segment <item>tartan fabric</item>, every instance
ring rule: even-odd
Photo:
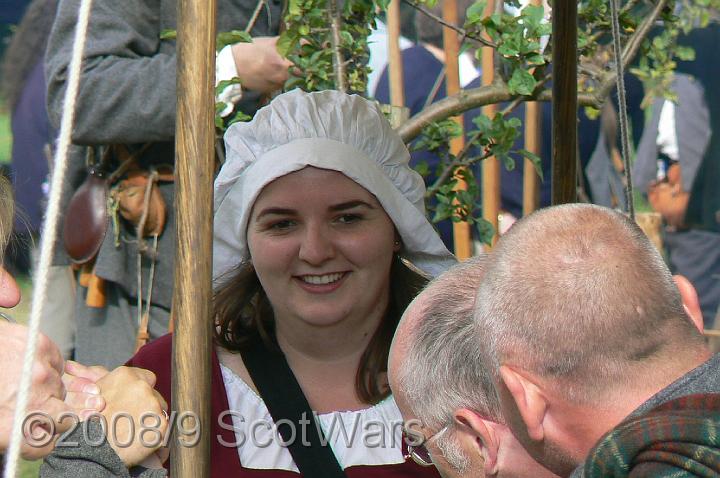
[[[582,478],[616,477],[641,478],[720,477],[720,394],[699,394],[679,398],[665,403],[642,416],[626,420],[605,436],[590,453],[583,468]]]

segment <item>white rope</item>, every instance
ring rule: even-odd
[[[34,283],[34,289],[28,335],[27,347],[25,352],[21,379],[17,400],[10,444],[6,458],[4,478],[15,478],[23,435],[22,425],[26,410],[31,382],[31,375],[36,349],[40,318],[42,314],[47,296],[48,278],[59,221],[61,194],[65,180],[68,158],[68,152],[71,140],[71,131],[74,120],[82,59],[88,27],[92,0],[81,0],[69,71],[68,82],[63,103],[63,110],[57,150],[54,160],[54,169],[52,175],[49,201],[43,228],[39,264]]]

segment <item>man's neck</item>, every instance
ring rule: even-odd
[[[568,431],[564,439],[570,446],[572,453],[578,460],[578,465],[582,463],[596,443],[607,433],[618,425],[642,405],[670,385],[688,373],[709,360],[713,353],[706,349],[702,349],[694,356],[680,363],[676,360],[672,363],[668,362],[668,366],[644,380],[647,386],[639,388],[620,387],[616,393],[611,393],[597,403],[577,405],[564,402],[558,408],[558,415],[563,422],[562,428]]]

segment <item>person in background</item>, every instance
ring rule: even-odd
[[[480,349],[483,345],[476,340],[473,325],[475,294],[483,277],[487,256],[480,255],[461,262],[432,281],[407,308],[396,331],[390,353],[388,374],[390,386],[405,421],[408,435],[417,444],[409,449],[413,459],[425,465],[435,465],[444,478],[479,477],[549,478],[555,476],[532,459],[514,437],[505,423],[501,410],[484,397],[494,392],[490,371],[479,363]]]
[[[176,41],[166,33],[176,29],[177,0],[142,1],[95,0],[92,7],[72,138],[76,146],[72,150],[64,204],[75,204],[70,197],[82,204],[82,184],[93,190],[98,181],[110,187],[115,206],[107,211],[109,218],[92,238],[95,246],[75,256],[75,261],[84,263],[89,276],[87,289],[79,289],[76,302],[77,326],[75,356],[78,361],[112,368],[126,361],[141,343],[167,333],[173,289],[173,268],[175,237],[173,166],[176,110]],[[228,117],[238,111],[252,115],[265,96],[283,85],[288,76],[289,62],[277,53],[276,44],[282,13],[282,1],[269,0],[255,17],[256,2],[219,0],[217,10],[217,32],[248,29],[254,41],[227,45],[217,55],[216,82],[239,77],[242,85],[229,85],[217,98],[226,105],[222,113]],[[59,124],[80,0],[60,0],[46,55],[49,112],[53,124]],[[153,184],[146,228],[139,230],[143,204],[132,204],[133,191],[145,191],[149,182]],[[77,254],[71,234],[74,230],[89,230],[89,225],[82,223],[68,230],[65,241]],[[62,221],[83,221],[74,209]],[[61,253],[55,263],[67,263],[69,258]],[[100,217],[105,203],[100,201]]]
[[[677,103],[660,98],[655,100],[638,147],[633,175],[640,190],[646,194],[653,209],[662,215],[665,225],[663,240],[671,270],[688,278],[697,289],[706,327],[717,327],[716,317],[720,311],[720,191],[717,186],[720,181],[720,98],[714,84],[719,73],[717,45],[720,40],[720,25],[713,23],[707,27],[695,30],[680,39],[680,44],[695,48],[696,60],[679,62],[671,88],[677,96]]]
[[[11,250],[14,257],[27,255],[32,258],[33,265],[37,263],[37,247],[44,214],[51,150],[56,135],[48,118],[46,104],[46,90],[43,63],[45,48],[57,7],[57,0],[32,0],[8,45],[2,65],[2,94],[11,113],[12,143],[12,174],[16,198],[17,211]],[[50,269],[49,282],[49,298],[41,324],[41,329],[59,348],[64,358],[70,358],[73,352],[75,331],[74,308],[75,289],[71,269],[66,266],[55,266]],[[20,274],[29,271],[17,269]]]

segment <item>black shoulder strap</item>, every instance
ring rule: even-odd
[[[241,351],[241,356],[250,376],[269,411],[298,468],[303,476],[309,478],[319,477],[328,478],[346,478],[346,475],[340,466],[331,448],[325,439],[306,398],[283,354],[279,351],[269,350],[259,339]]]

